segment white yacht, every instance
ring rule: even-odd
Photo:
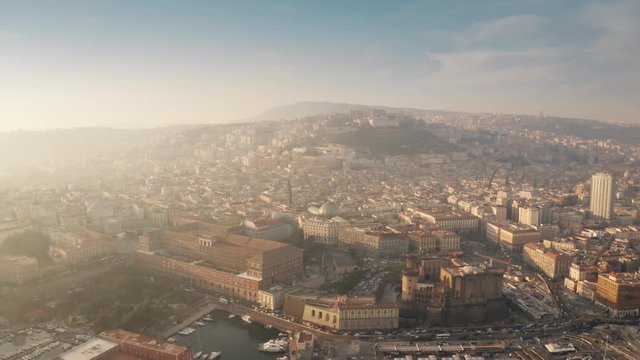
[[[178,334],[185,336],[190,335],[194,333],[195,333],[195,329],[188,327],[179,331]]]
[[[286,348],[280,345],[273,343],[269,344],[262,344],[259,348],[260,351],[272,353],[278,353],[285,352]]]
[[[259,345],[259,350],[265,352],[277,353],[286,351],[288,344],[287,340],[281,339],[273,339],[266,342],[264,343]]]
[[[242,315],[241,317],[242,321],[243,321],[248,324],[251,324],[252,322],[251,317],[248,315]]]

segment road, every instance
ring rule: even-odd
[[[377,349],[380,352],[388,353],[397,352],[405,354],[412,353],[427,353],[431,354],[444,353],[461,353],[466,351],[473,352],[486,352],[502,351],[508,347],[504,342],[494,342],[496,343],[484,344],[450,344],[446,345],[428,344],[424,343],[420,344],[413,344],[379,343]]]

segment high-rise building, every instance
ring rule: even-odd
[[[519,223],[527,225],[532,225],[537,226],[540,222],[540,209],[536,207],[521,207],[519,210]]]
[[[590,209],[594,218],[598,220],[607,220],[611,219],[613,212],[614,186],[614,179],[612,175],[607,173],[597,173],[592,176],[591,185],[591,190]]]

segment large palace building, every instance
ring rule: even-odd
[[[303,261],[302,250],[294,246],[269,240],[252,238],[232,233],[230,227],[200,222],[195,222],[166,230],[157,230],[140,237],[140,249],[136,254],[136,263],[155,272],[180,278],[196,287],[255,302],[258,302],[258,291],[268,289],[274,285],[289,282],[303,273]]]
[[[309,323],[327,328],[343,330],[372,329],[388,329],[397,328],[399,323],[399,306],[395,303],[380,303],[373,297],[357,297],[351,298],[344,296],[340,296],[333,298],[310,294],[288,294],[285,300],[284,313]]]

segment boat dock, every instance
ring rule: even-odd
[[[161,333],[161,338],[165,339],[175,334],[182,329],[188,326],[199,319],[205,315],[218,308],[218,305],[214,303],[208,302],[191,315],[181,322],[177,324],[172,326]]]

